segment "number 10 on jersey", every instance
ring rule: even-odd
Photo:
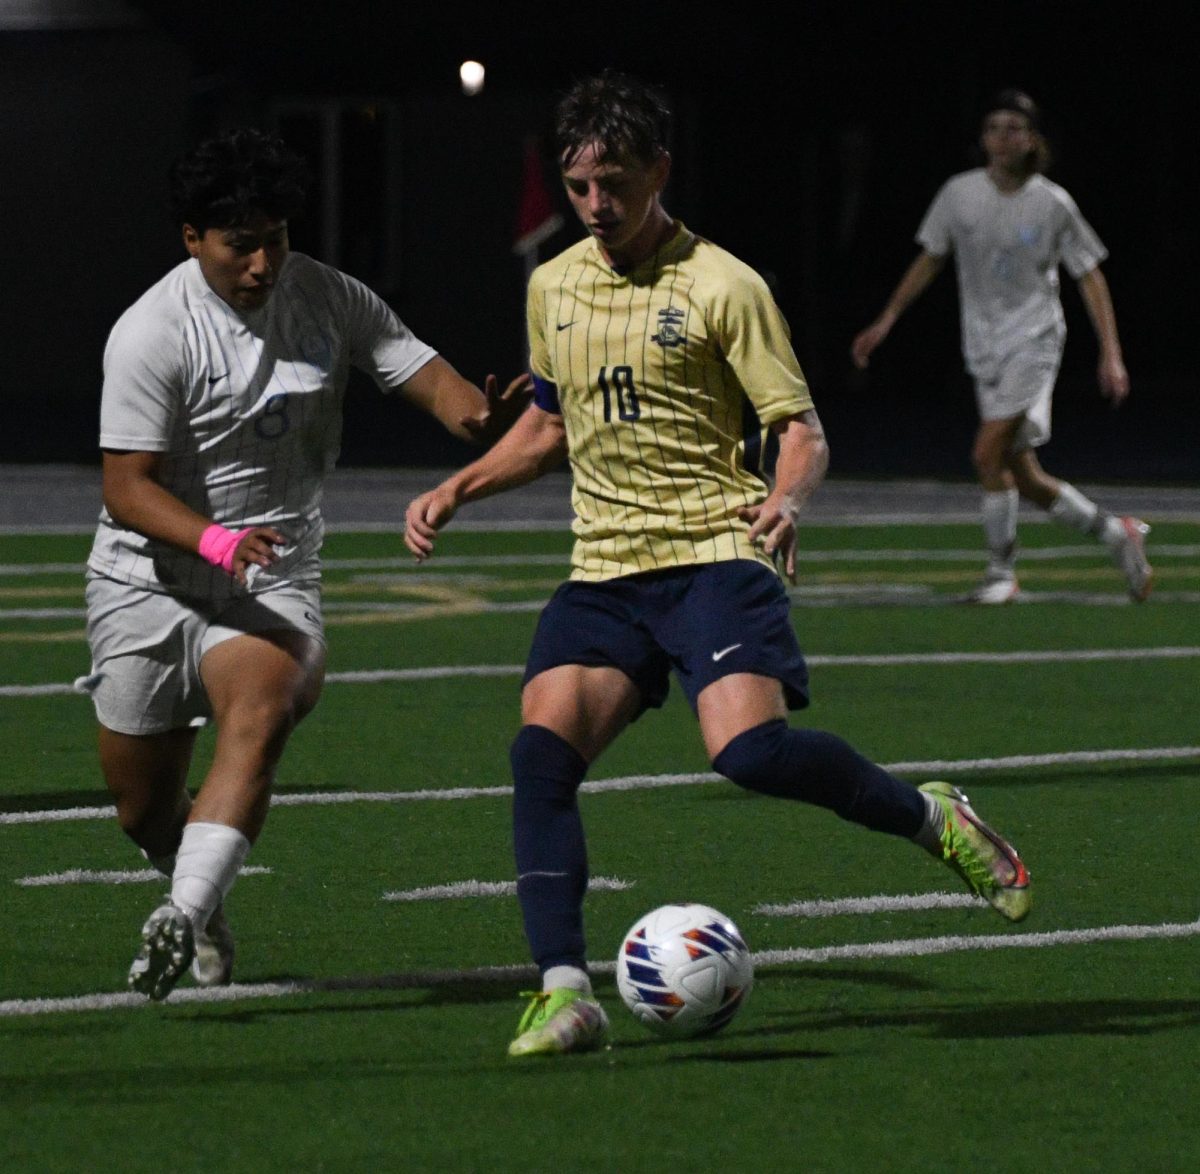
[[[640,416],[640,406],[635,387],[632,367],[627,365],[610,367],[601,367],[598,376],[598,383],[603,398],[605,423],[613,419],[612,411],[614,398],[617,406],[617,418],[622,421],[636,421]]]

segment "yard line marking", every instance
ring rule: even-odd
[[[56,684],[20,685],[0,686],[0,697],[28,697],[73,694],[77,692],[73,684],[60,683]]]
[[[468,880],[450,884],[431,886],[399,891],[384,892],[382,900],[392,902],[411,902],[435,900],[447,900],[471,897],[516,896],[517,890],[516,881],[496,882],[486,882],[475,880]],[[612,877],[592,877],[588,883],[588,891],[624,891],[633,888],[635,883]]]
[[[798,608],[809,609],[850,606],[966,607],[964,596],[937,592],[930,584],[886,582],[860,584],[836,582],[825,585],[814,585],[791,588],[788,595]],[[332,608],[325,621],[327,627],[416,623],[454,617],[480,617],[498,614],[537,612],[543,608],[548,597],[529,600],[497,603],[471,597],[444,603],[382,605],[368,603],[343,613]],[[1139,606],[1123,591],[1022,590],[1012,603],[1018,606],[1041,606],[1058,602],[1093,607],[1132,607]],[[0,644],[85,643],[85,629],[45,631],[0,631]],[[1200,604],[1200,591],[1156,589],[1154,596],[1156,603]],[[1110,568],[1096,570],[1096,577],[1112,578]],[[961,581],[965,573],[951,576]],[[6,618],[0,609],[0,621]]]
[[[16,620],[68,619],[81,619],[86,617],[86,609],[82,607],[48,607],[44,608],[0,608],[0,619],[5,621]]]
[[[33,887],[95,883],[113,885],[159,882],[165,882],[169,879],[154,869],[124,870],[96,870],[77,869],[53,874],[46,874],[17,878],[13,883],[23,887]],[[238,873],[239,877],[270,874],[272,869],[262,866],[244,866]]]
[[[70,574],[82,577],[85,571],[85,564],[82,560],[78,562],[41,563],[22,563],[0,564],[0,576],[17,576],[51,574]],[[0,533],[5,532],[0,528]]]
[[[1167,747],[1064,752],[973,759],[900,762],[879,764],[893,773],[920,774],[968,773],[979,771],[1023,769],[1067,765],[1095,765],[1118,762],[1138,763],[1200,759],[1200,746]],[[390,803],[428,801],[452,801],[476,798],[503,798],[513,794],[511,784],[485,787],[462,787],[406,791],[284,792],[272,796],[271,807],[320,806],[359,803]],[[729,782],[714,771],[689,773],[626,776],[583,782],[580,791],[597,794]],[[0,826],[105,819],[115,816],[114,806],[99,806],[0,813]]]
[[[0,1000],[0,1018],[30,1017],[35,1015],[236,1002],[251,999],[280,998],[311,994],[423,988],[469,982],[513,982],[536,978],[536,969],[526,963],[459,970],[447,970],[323,980],[298,980],[206,988],[188,987],[173,991],[168,1004],[156,1004],[132,992],[53,998]],[[1189,923],[1121,925],[1083,929],[997,935],[957,935],[816,948],[761,951],[751,954],[756,967],[887,958],[912,958],[978,950],[1048,948],[1122,941],[1127,942],[1184,938],[1200,936],[1200,920]],[[592,973],[613,974],[616,965],[612,960],[588,962]]]
[[[918,911],[948,908],[971,907],[986,907],[988,903],[983,899],[967,893],[932,892],[912,895],[880,895],[863,898],[846,898],[827,900],[812,900],[778,904],[763,903],[753,907],[752,913],[766,916],[816,918],[843,915],[869,914],[879,912]]]
[[[503,665],[437,666],[426,668],[391,670],[364,670],[327,673],[325,680],[337,683],[368,684],[441,679],[460,677],[489,677],[522,675],[525,666],[517,664]]]
[[[115,817],[116,812],[115,805],[101,807],[81,807],[21,812],[0,812],[0,825],[40,824],[47,823],[106,819]]]
[[[1200,746],[1148,748],[1140,750],[1115,749],[1102,751],[1061,752],[1037,755],[1019,755],[969,760],[921,760],[888,764],[885,769],[897,773],[937,774],[943,772],[1019,769],[1063,765],[1097,765],[1102,763],[1168,761],[1200,757]]]
[[[1053,650],[1034,650],[1003,652],[952,652],[885,654],[856,654],[806,657],[807,664],[816,667],[847,667],[904,665],[1012,664],[1174,659],[1186,659],[1200,656],[1200,646],[1167,646],[1154,648]]]
[[[799,563],[891,561],[896,562],[978,562],[985,556],[981,548],[885,548],[801,549],[796,552]],[[433,568],[548,566],[569,566],[570,554],[569,550],[560,553],[437,556]],[[408,555],[387,557],[322,559],[322,569],[334,571],[397,571],[415,575],[430,576],[437,573]],[[1081,558],[1105,558],[1106,551],[1096,544],[1022,547],[1020,554],[1021,561],[1044,561]],[[86,566],[81,562],[0,564],[0,577],[13,577],[62,574],[83,575]],[[1194,558],[1200,555],[1200,544],[1154,544],[1152,550],[1156,561],[1172,558]]]
[[[1166,923],[1155,925],[1121,925],[1082,930],[1066,930],[1000,935],[958,935],[830,947],[764,951],[753,954],[755,965],[767,966],[798,962],[823,962],[827,961],[930,956],[969,950],[1029,949],[1116,941],[1134,941],[1191,937],[1200,935],[1200,920],[1189,923]]]
[[[810,667],[832,668],[845,667],[929,666],[981,664],[1094,663],[1117,661],[1186,659],[1200,657],[1200,646],[1167,646],[1144,648],[1033,650],[1002,652],[942,652],[887,654],[836,654],[807,656],[806,661]],[[372,684],[469,677],[517,676],[524,673],[524,664],[451,665],[417,668],[344,671],[327,673],[325,683]],[[0,686],[0,698],[61,695],[79,692],[72,683]],[[531,605],[519,603],[499,605],[493,610],[528,610]]]

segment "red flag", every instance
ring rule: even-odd
[[[564,218],[555,210],[545,183],[536,138],[525,142],[521,192],[513,253],[525,256],[536,254],[537,248],[562,227]]]

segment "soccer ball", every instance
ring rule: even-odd
[[[658,1034],[681,1038],[716,1032],[732,1019],[750,991],[754,977],[751,956],[734,922],[716,910],[703,904],[683,903],[662,906],[645,915],[625,934],[616,963],[617,986],[622,999],[639,1021]]]

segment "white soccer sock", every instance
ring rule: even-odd
[[[221,824],[198,821],[186,825],[178,852],[171,891],[171,901],[186,913],[197,931],[204,931],[213,912],[229,891],[250,849],[250,842],[239,830]]]
[[[997,491],[985,491],[982,500],[982,516],[986,547],[989,553],[988,573],[989,577],[1011,576],[1014,572],[1019,495],[1016,488]]]
[[[543,974],[543,992],[564,987],[579,991],[590,997],[593,993],[591,982],[586,972],[574,966],[561,965],[551,967]]]
[[[1069,483],[1060,481],[1059,495],[1047,510],[1053,519],[1080,532],[1097,538],[1109,545],[1120,539],[1124,532],[1119,519],[1104,511]]]

